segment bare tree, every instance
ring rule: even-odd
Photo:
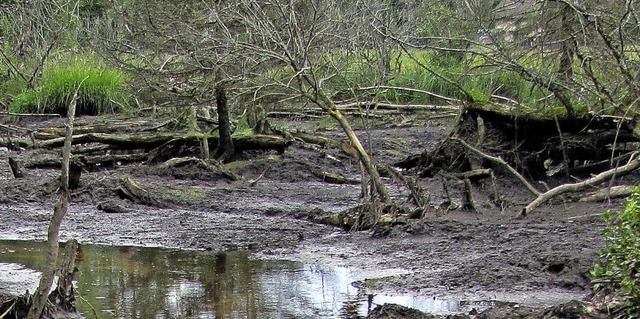
[[[5,45],[0,50],[0,54],[3,64],[7,67],[9,75],[17,77],[23,80],[28,88],[33,86],[38,77],[46,60],[60,48],[64,45],[68,47],[75,47],[78,43],[83,28],[82,21],[82,14],[86,12],[79,9],[80,0],[72,1],[55,1],[36,0],[34,1],[23,1],[7,2],[0,5],[0,18],[3,22],[3,37]]]
[[[244,60],[251,63],[243,74],[246,81],[254,88],[256,98],[267,95],[279,94],[282,100],[308,102],[320,108],[338,122],[345,133],[361,164],[363,179],[370,180],[369,195],[385,202],[390,200],[389,194],[379,175],[376,166],[367,152],[347,119],[338,109],[332,97],[333,91],[331,85],[334,80],[349,80],[349,73],[357,69],[361,63],[357,56],[361,52],[363,43],[354,42],[358,37],[352,31],[353,25],[339,4],[329,1],[307,0],[288,1],[280,0],[265,2],[253,0],[243,0],[228,4],[222,4],[218,11],[221,15],[219,22],[225,30],[230,30],[225,34],[226,46],[237,48]]]
[[[215,104],[218,115],[219,145],[214,155],[224,160],[231,158],[234,152],[233,142],[230,137],[232,129],[229,117],[233,104],[226,101],[234,99],[228,93],[229,84],[235,81],[242,62],[238,61],[230,48],[221,43],[218,34],[222,32],[216,23],[217,16],[214,4],[201,1],[176,2],[157,0],[145,0],[143,7],[137,3],[116,3],[107,14],[111,19],[102,21],[95,44],[96,50],[104,53],[109,59],[129,70],[136,73],[139,86],[137,96],[151,103],[154,107],[166,105],[177,110],[176,120],[178,127],[201,131],[205,137],[202,143],[202,154],[204,158],[209,158],[208,141],[206,137],[210,132],[210,112]],[[204,117],[205,124],[200,126],[197,118]]]

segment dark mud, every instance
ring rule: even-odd
[[[205,250],[252,250],[257,258],[289,259],[306,262],[348,266],[362,270],[359,285],[373,291],[400,291],[414,294],[472,300],[501,300],[541,308],[584,297],[590,293],[589,271],[604,242],[602,232],[604,225],[599,214],[606,209],[620,209],[622,201],[606,204],[580,203],[567,199],[560,199],[540,208],[525,219],[518,218],[518,212],[534,197],[508,175],[498,174],[498,186],[507,201],[507,207],[502,208],[489,205],[487,184],[473,185],[478,212],[441,209],[446,200],[440,178],[422,179],[418,182],[431,197],[432,207],[423,217],[393,228],[386,237],[373,238],[371,232],[346,232],[338,228],[309,222],[309,216],[325,212],[337,212],[358,204],[359,185],[339,185],[326,183],[311,174],[306,163],[312,163],[324,170],[355,178],[359,177],[357,163],[337,150],[313,147],[297,141],[282,154],[245,154],[244,161],[228,165],[243,178],[238,181],[185,179],[185,172],[163,173],[141,164],[121,165],[115,162],[112,168],[95,168],[83,173],[80,187],[72,194],[70,210],[62,226],[61,239],[76,238],[82,243],[152,246]],[[21,150],[16,152],[2,148],[0,152],[0,206],[1,239],[44,239],[56,192],[59,172],[53,169],[27,169],[23,179],[13,179],[7,163],[9,154],[24,162],[38,157],[56,155],[56,150]],[[434,146],[449,134],[451,127],[445,122],[421,118],[401,126],[381,125],[359,133],[379,163],[389,164]],[[120,176],[127,176],[165,196],[163,209],[134,204],[117,196],[115,186]],[[397,201],[406,201],[410,192],[402,185],[387,178],[386,182]],[[460,200],[460,187],[454,183],[447,188],[454,202]],[[337,139],[343,138],[338,130],[312,132]],[[54,121],[22,123],[26,127],[34,128],[52,125]],[[116,212],[106,212],[96,207],[106,203],[120,207]],[[377,274],[389,269],[396,270],[397,275],[380,278]],[[299,123],[299,127],[309,129],[309,123]],[[80,124],[93,119],[81,117]]]

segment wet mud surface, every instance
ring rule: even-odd
[[[391,229],[385,237],[374,236],[372,231],[352,232],[311,222],[309,217],[314,214],[342,211],[359,203],[360,185],[329,184],[310,174],[302,163],[312,163],[327,171],[358,178],[358,164],[337,150],[317,148],[297,141],[282,154],[247,155],[242,165],[236,165],[233,170],[243,178],[238,181],[179,179],[170,174],[158,174],[156,170],[142,164],[116,165],[112,168],[96,169],[83,173],[80,187],[72,195],[70,209],[61,228],[61,239],[75,238],[82,243],[168,247],[198,250],[251,250],[255,258],[280,259],[350,267],[362,270],[357,285],[376,292],[393,291],[419,295],[454,296],[458,299],[514,301],[526,306],[541,308],[584,297],[590,292],[588,272],[604,243],[602,232],[604,224],[599,214],[606,209],[619,210],[622,206],[622,200],[606,204],[576,202],[568,198],[555,200],[522,219],[517,214],[534,197],[508,175],[498,173],[498,188],[510,205],[504,208],[488,205],[486,185],[473,185],[478,212],[442,209],[444,198],[441,179],[419,179],[420,186],[431,196],[432,207],[423,216]],[[14,179],[6,163],[10,154],[22,161],[55,154],[57,150],[32,150],[10,151],[3,148],[0,152],[0,207],[0,239],[44,240],[56,193],[58,171],[54,169],[26,169],[24,179]],[[449,134],[451,127],[445,122],[416,121],[402,126],[387,125],[358,132],[380,164],[389,164],[432,147]],[[115,186],[120,176],[127,176],[168,196],[163,209],[135,204],[116,196]],[[401,184],[385,179],[396,201],[406,201],[409,191]],[[323,130],[312,133],[342,140],[341,131]],[[97,208],[100,203],[115,204],[123,210],[109,213]],[[397,275],[377,279],[375,274],[392,269],[400,270]],[[459,191],[454,184],[449,191],[452,198],[459,200]],[[44,122],[27,125],[40,126],[51,124]]]

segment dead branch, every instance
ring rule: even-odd
[[[632,158],[626,165],[603,172],[593,177],[578,183],[560,185],[540,195],[533,201],[520,213],[524,217],[530,213],[542,204],[552,198],[565,193],[578,191],[590,186],[595,186],[615,176],[619,176],[628,174],[639,167],[640,167],[640,159]]]
[[[131,134],[127,135],[121,134],[92,133],[73,135],[73,144],[90,143],[100,143],[107,144],[124,149],[133,149],[138,148],[151,149],[159,146],[173,139],[181,139],[195,143],[199,143],[203,136],[201,133],[175,133]],[[234,144],[239,149],[274,149],[282,152],[291,142],[281,137],[268,135],[251,135],[249,136],[233,136]],[[62,146],[64,142],[64,138],[54,138],[54,139],[38,142],[31,146],[50,148]],[[218,138],[210,134],[209,139],[209,144],[217,143]]]
[[[492,156],[484,153],[477,149],[460,139],[453,136],[451,139],[458,142],[466,148],[477,155],[481,157],[501,165],[504,167],[518,179],[531,193],[537,196],[540,196],[540,192],[534,187],[520,174],[513,168],[501,158]]]
[[[59,114],[44,114],[24,113],[4,112],[0,112],[0,115],[10,116],[23,117],[56,117],[58,118],[62,116]]]
[[[319,178],[324,182],[332,184],[353,184],[355,185],[360,184],[360,180],[355,179],[347,177],[342,175],[329,172],[323,170],[319,167],[309,164],[309,168],[311,173],[315,176]]]
[[[361,102],[357,102],[338,104],[337,105],[340,110],[352,108],[356,108],[360,109],[364,107],[370,108],[372,110],[390,110],[413,111],[439,111],[443,110],[452,111],[459,111],[461,107],[457,106],[440,105],[420,104],[397,104],[380,102],[362,101]]]
[[[143,153],[135,153],[133,154],[118,154],[108,155],[84,156],[83,161],[87,164],[83,169],[90,170],[97,167],[107,167],[115,165],[136,162],[141,162],[147,160],[147,154]],[[25,168],[60,168],[62,164],[61,159],[54,157],[45,157],[25,163]]]

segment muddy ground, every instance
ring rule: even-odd
[[[80,188],[73,192],[70,210],[62,226],[62,240],[74,237],[82,243],[175,247],[184,249],[215,250],[249,249],[255,252],[256,258],[290,259],[299,261],[350,266],[362,270],[359,285],[375,291],[398,291],[460,299],[512,301],[539,309],[587,296],[590,292],[589,271],[604,243],[602,233],[604,225],[600,213],[607,209],[621,209],[622,200],[604,204],[580,203],[569,197],[554,200],[523,219],[518,216],[521,209],[534,197],[509,175],[498,171],[498,186],[507,203],[506,207],[495,207],[489,203],[487,181],[473,185],[478,212],[447,208],[441,179],[418,179],[419,183],[431,199],[431,205],[423,217],[395,227],[382,236],[372,231],[350,232],[334,227],[311,222],[310,217],[321,213],[338,212],[359,203],[360,185],[327,183],[312,175],[305,163],[312,163],[327,171],[359,178],[357,163],[336,149],[326,149],[296,141],[282,154],[253,152],[242,155],[243,161],[227,166],[243,178],[237,181],[197,178],[193,171],[162,170],[139,163],[91,169],[83,173]],[[24,163],[37,158],[59,155],[59,150],[24,149],[13,152],[4,147],[0,151],[0,198],[2,239],[44,239],[56,194],[58,169],[26,169],[24,178],[14,179],[7,164],[8,156],[12,155]],[[390,164],[433,147],[450,133],[450,118],[426,113],[400,116],[358,132],[380,164]],[[135,204],[118,196],[114,186],[121,176],[128,176],[163,197],[163,208]],[[343,137],[336,127],[318,127],[317,122],[280,120],[273,125],[338,139]],[[404,185],[387,178],[386,182],[397,202],[406,202],[410,193]],[[60,124],[61,120],[31,120],[9,123],[31,130]],[[454,202],[460,201],[460,184],[450,182],[449,193]],[[122,210],[106,212],[96,207],[106,204],[116,204]],[[78,127],[96,122],[97,118],[79,118]],[[392,270],[402,269],[399,275],[373,279]],[[551,186],[559,181],[547,181]]]

